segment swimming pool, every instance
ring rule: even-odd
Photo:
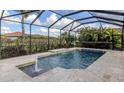
[[[67,52],[65,53],[61,53],[46,57],[39,58],[38,61],[37,65],[39,69],[41,69],[40,71],[36,72],[35,69],[35,64],[19,68],[20,69],[25,73],[32,77],[38,76],[38,75],[46,72],[57,67],[60,67],[66,69],[85,69],[89,66],[96,60],[100,57],[105,53],[104,51],[84,50],[76,50],[74,51]]]

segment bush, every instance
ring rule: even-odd
[[[20,46],[16,47],[17,46],[12,46],[10,47],[6,47],[1,50],[1,57],[3,58],[16,57],[14,56],[26,55],[27,53],[27,51],[22,48],[24,47]]]
[[[112,47],[112,43],[101,43],[103,42],[99,43],[94,43],[96,42],[92,43],[84,43],[76,44],[81,47],[92,48],[96,48],[107,49],[111,49]]]
[[[114,41],[114,45],[113,48],[114,46],[117,47],[116,43],[117,44],[120,44],[121,43],[121,39],[120,35],[119,37],[115,35],[119,35],[121,34],[118,30],[107,28],[106,30],[106,27],[103,31],[99,31],[99,29],[89,28],[88,31],[84,31],[84,29],[82,29],[80,30],[79,43],[78,41],[77,46],[83,47],[94,48],[103,48],[108,49],[112,48],[112,46],[111,42]],[[118,46],[118,48],[121,48],[121,46]]]

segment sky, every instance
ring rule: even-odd
[[[87,12],[82,12],[84,13],[80,13],[73,15],[67,17],[69,18],[63,18],[59,21],[53,26],[52,25],[52,29],[50,29],[50,34],[51,36],[55,36],[58,37],[60,33],[60,30],[59,29],[65,26],[71,22],[75,19],[85,18],[88,17],[92,17],[90,16],[92,15]],[[61,16],[54,13],[50,11],[46,11],[33,23],[36,24],[44,26],[48,26],[47,27],[49,26],[61,17]],[[4,34],[14,32],[21,32],[21,24],[7,21],[2,21],[2,34]],[[38,34],[47,36],[48,32],[48,28],[35,26],[32,26],[32,34]],[[38,14],[36,13],[31,13],[26,19],[25,17],[25,22],[30,23],[36,18]],[[73,28],[80,24],[80,23],[92,21],[97,21],[97,19],[91,19],[89,20],[84,20],[77,22],[74,23],[72,28]],[[3,16],[7,16],[10,15],[19,13],[17,11],[7,10],[5,11]],[[17,21],[21,22],[21,15],[17,16],[16,16],[5,18],[6,19]],[[73,10],[53,10],[56,11],[58,13],[63,14],[67,14],[75,11]],[[86,27],[88,26],[92,27],[96,27],[96,28],[100,27],[100,24],[98,23],[93,23],[95,24],[90,24],[84,26]],[[25,25],[25,33],[29,34],[29,25]],[[112,25],[104,24],[102,22],[103,27],[113,27]],[[65,29],[64,30],[66,31],[70,29],[71,25],[70,25]],[[1,13],[3,11],[0,11],[0,15]],[[82,25],[81,27],[83,27]]]

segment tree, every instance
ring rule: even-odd
[[[67,47],[68,37],[68,36],[67,32],[65,32],[61,34],[61,39],[62,37],[61,41],[62,39],[62,45],[63,47]]]
[[[22,43],[23,45],[23,40],[25,36],[25,27],[24,26],[25,18],[26,18],[30,15],[27,13],[26,14],[22,14],[21,20],[22,26],[21,25],[22,29],[22,38],[21,36]],[[17,10],[17,12],[22,13],[30,11],[32,10]]]
[[[79,39],[81,41],[97,41],[98,40],[97,31],[98,33],[97,29],[92,28],[88,27],[85,29],[81,29]]]

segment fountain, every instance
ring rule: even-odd
[[[38,72],[42,70],[43,69],[38,68],[38,57],[36,57],[35,64],[35,72]]]

